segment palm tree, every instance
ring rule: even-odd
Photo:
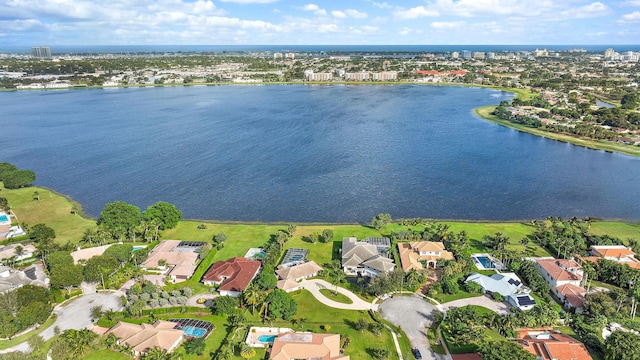
[[[254,315],[255,307],[258,304],[262,302],[262,293],[258,287],[252,283],[242,292],[242,298],[246,305],[250,305],[252,309],[252,315]]]
[[[32,198],[33,196],[33,200],[41,201],[40,200],[40,195],[38,191],[34,191]]]
[[[524,253],[528,244],[530,240],[529,238],[525,236],[520,240],[520,244],[523,245],[522,253]]]
[[[245,343],[241,343],[240,354],[240,356],[244,359],[249,359],[255,356],[256,354],[256,350],[251,347],[250,347]]]

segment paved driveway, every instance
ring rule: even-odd
[[[415,296],[395,296],[382,302],[379,307],[379,311],[383,318],[397,326],[401,327],[408,337],[413,348],[419,349],[424,360],[433,360],[437,359],[436,355],[431,349],[427,336],[427,332],[434,319],[433,314],[435,307],[424,299],[414,295]]]
[[[119,294],[110,294],[92,293],[94,294],[83,295],[64,306],[55,307],[54,311],[58,316],[54,324],[49,327],[40,334],[44,340],[48,340],[54,336],[54,329],[57,325],[61,332],[67,329],[80,329],[89,328],[93,326],[90,316],[90,311],[93,306],[102,306],[103,311],[110,309],[114,311],[119,311],[123,308]],[[18,351],[27,352],[31,349],[26,341],[12,348],[4,350],[3,352]]]
[[[308,280],[304,280],[300,283],[303,288],[311,292],[311,293],[317,300],[326,305],[335,308],[347,310],[367,310],[371,309],[376,310],[376,305],[363,300],[349,290],[340,287],[336,287],[328,282],[320,279],[312,279]],[[322,289],[327,289],[338,292],[348,297],[352,300],[352,304],[347,304],[334,301],[328,298],[319,291]]]
[[[457,300],[442,304],[443,309],[448,310],[452,308],[462,307],[469,305],[475,305],[483,307],[491,310],[495,312],[500,315],[506,315],[510,313],[509,305],[505,302],[497,302],[491,299],[487,295]]]

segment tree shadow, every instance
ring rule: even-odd
[[[333,241],[332,248],[332,260],[340,260],[342,259],[341,255],[342,243],[343,243],[341,239],[340,241]]]

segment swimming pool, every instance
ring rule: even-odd
[[[258,337],[258,341],[259,341],[262,343],[273,343],[275,339],[278,335],[261,335]]]
[[[290,262],[297,261],[303,258],[305,256],[298,254],[294,255],[293,254],[290,258]]]
[[[133,247],[132,251],[136,251],[146,248],[146,246],[133,246]]]
[[[489,257],[483,256],[477,256],[476,258],[482,265],[485,269],[494,269],[495,267],[494,263],[493,262]]]
[[[183,333],[188,336],[193,337],[199,338],[204,336],[206,334],[207,330],[201,328],[189,326],[185,326],[183,329]]]
[[[4,214],[2,215],[0,215],[0,223],[9,222],[8,216]]]

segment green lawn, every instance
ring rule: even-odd
[[[475,293],[469,293],[461,290],[454,294],[437,294],[434,298],[442,304],[456,300],[475,297],[479,297],[483,295]]]
[[[94,350],[87,353],[83,358],[85,360],[128,360],[132,359],[132,357],[116,351],[104,349],[102,350]]]
[[[348,304],[350,304],[354,302],[348,297],[340,293],[336,292],[335,293],[331,290],[327,289],[320,289],[320,293],[329,299],[336,302]]]
[[[614,222],[605,221],[601,222],[593,222],[588,231],[596,235],[607,235],[619,238],[625,241],[630,238],[640,239],[640,224],[632,224],[620,222]]]
[[[96,228],[95,220],[88,219],[81,216],[72,214],[71,211],[73,204],[70,200],[48,189],[40,187],[29,187],[18,189],[5,189],[3,185],[0,185],[0,197],[6,198],[13,211],[18,218],[19,223],[26,223],[31,226],[39,223],[43,223],[55,230],[56,236],[56,242],[63,244],[68,242],[77,243],[86,229]],[[38,191],[40,195],[40,201],[33,200],[33,192]],[[77,208],[80,209],[80,205],[76,204]]]

